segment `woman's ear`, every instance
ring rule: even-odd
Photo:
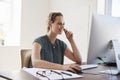
[[[52,25],[52,23],[50,22],[48,22],[48,30],[50,30],[50,28]]]
[[[50,21],[48,24],[49,27],[53,25],[52,24]]]

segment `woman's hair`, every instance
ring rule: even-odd
[[[47,31],[51,30],[50,29],[49,25],[50,23],[54,23],[55,22],[55,18],[58,16],[63,16],[63,14],[59,12],[51,12],[48,17],[48,24]]]

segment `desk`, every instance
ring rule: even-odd
[[[100,65],[99,64],[98,68],[97,68],[86,70],[83,71],[86,73],[80,74],[84,76],[83,78],[75,79],[69,79],[72,80],[120,80],[120,75],[115,76],[113,75],[101,74],[97,73],[102,70],[106,70],[111,68],[106,66]],[[14,80],[40,80],[36,78],[30,74],[26,72],[21,69],[21,70],[11,72],[10,74],[9,72],[9,77],[13,79]],[[92,73],[94,74],[91,74]],[[98,75],[95,75],[96,74]]]

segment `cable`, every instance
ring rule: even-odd
[[[101,60],[105,65],[106,63],[101,57],[97,57],[97,59]]]
[[[103,63],[104,64],[108,66],[116,66],[116,63],[112,62],[105,62],[101,57],[97,57],[97,59],[101,60]]]
[[[12,80],[12,79],[2,75],[0,75],[0,77],[1,77],[8,80]]]

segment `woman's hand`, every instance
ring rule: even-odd
[[[76,64],[66,64],[62,66],[63,71],[64,70],[67,70],[75,73],[78,73],[76,72],[81,70],[80,65]]]
[[[71,41],[73,38],[73,33],[72,32],[67,30],[68,29],[64,29],[65,34],[68,40]]]

